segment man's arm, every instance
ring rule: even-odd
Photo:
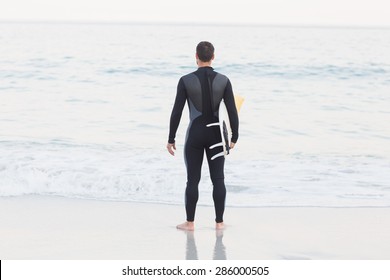
[[[186,92],[183,80],[181,79],[180,78],[177,88],[177,92],[174,105],[172,111],[170,119],[170,125],[168,143],[170,144],[174,144],[175,142],[176,133],[179,125],[182,113],[186,100]]]
[[[238,139],[239,133],[239,122],[237,109],[235,103],[232,87],[231,82],[228,80],[225,90],[224,95],[224,101],[228,112],[230,125],[232,129],[232,136],[231,141],[232,143],[236,143]]]

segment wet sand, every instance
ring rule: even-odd
[[[70,259],[135,260],[232,259],[243,259],[250,260],[265,259],[272,260],[295,259],[350,260],[390,259],[390,243],[387,239],[390,235],[390,208],[227,208],[225,214],[226,230],[216,231],[214,227],[214,209],[210,207],[198,207],[196,215],[196,228],[194,232],[186,232],[175,229],[175,225],[184,221],[184,210],[183,206],[121,202],[111,202],[38,196],[24,196],[26,197],[0,198],[0,259]]]

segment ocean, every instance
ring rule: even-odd
[[[245,98],[240,114],[240,138],[234,150],[226,159],[225,181],[228,192],[226,206],[234,207],[390,207],[390,52],[390,29],[373,28],[219,25],[103,23],[49,23],[1,22],[0,27],[0,197],[31,195],[60,196],[75,198],[152,203],[183,204],[186,176],[183,155],[183,147],[188,119],[188,108],[184,110],[177,137],[177,152],[174,158],[166,151],[169,120],[179,77],[195,70],[195,45],[202,40],[212,41],[216,49],[214,69],[230,77],[234,92]],[[199,205],[213,206],[207,162],[203,163]]]

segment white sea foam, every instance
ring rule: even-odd
[[[84,146],[58,142],[50,143],[8,143],[2,142],[0,151],[2,156],[0,160],[0,196],[37,195],[54,195],[93,199],[182,204],[186,178],[182,160],[178,159],[167,159],[165,152],[151,149],[140,149],[136,151],[122,146],[111,147],[94,145]],[[364,156],[348,158],[341,156],[330,157],[304,156],[297,154],[289,157],[269,155],[267,159],[246,161],[229,159],[226,164],[226,183],[228,191],[228,206],[283,206],[364,207],[390,206],[389,201],[390,188],[387,183],[390,179],[387,171],[390,166],[380,158]],[[201,197],[199,203],[203,205],[212,205],[211,193],[212,187],[206,166],[200,183]]]

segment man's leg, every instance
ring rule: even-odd
[[[223,222],[223,216],[225,207],[226,191],[224,180],[224,167],[225,157],[221,156],[212,160],[210,159],[216,152],[207,151],[207,156],[211,179],[213,184],[213,196],[215,211],[216,218],[215,220],[217,224]]]
[[[201,166],[202,166],[204,150],[203,147],[196,145],[195,137],[187,137],[187,141],[184,150],[184,154],[186,163],[187,173],[187,184],[185,194],[185,204],[187,220],[186,222],[177,226],[178,229],[185,230],[194,230],[194,224],[196,205],[199,197],[198,186],[201,176]]]

